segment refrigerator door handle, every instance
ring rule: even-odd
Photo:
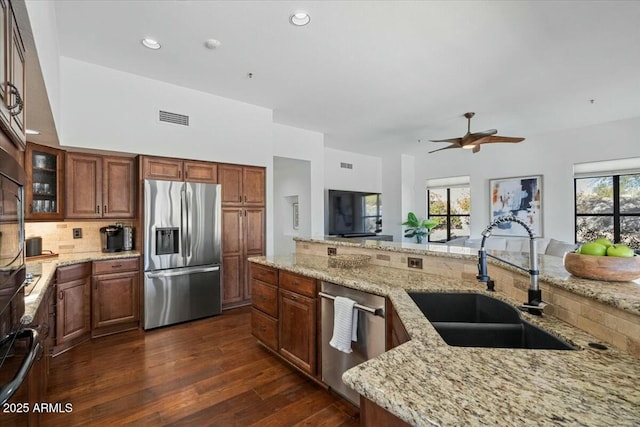
[[[195,273],[203,273],[217,271],[220,269],[220,266],[214,266],[210,267],[205,267],[183,268],[175,270],[158,272],[154,273],[148,272],[144,274],[150,278],[157,278],[177,276],[194,274]]]
[[[185,198],[186,220],[186,236],[187,246],[186,253],[187,257],[191,257],[191,225],[190,206],[190,202],[192,195],[188,186],[185,190]]]
[[[181,229],[180,233],[182,248],[182,254],[185,264],[187,264],[187,253],[188,249],[187,234],[188,234],[187,227],[187,222],[188,220],[186,204],[187,204],[186,196],[186,192],[184,186],[180,192],[181,210]]]

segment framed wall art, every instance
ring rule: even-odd
[[[523,221],[533,230],[535,237],[543,237],[542,214],[542,175],[490,179],[490,218],[491,222],[502,216],[512,215]],[[528,237],[527,231],[520,225],[516,223],[504,223],[493,228],[492,235],[509,236],[519,236]]]

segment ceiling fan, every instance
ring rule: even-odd
[[[473,112],[468,112],[463,115],[468,119],[468,132],[462,137],[437,140],[431,140],[431,142],[448,142],[452,144],[449,146],[428,152],[430,153],[453,148],[459,148],[472,149],[473,154],[480,151],[480,145],[486,143],[517,143],[522,141],[526,138],[514,137],[509,137],[496,135],[497,131],[496,129],[492,129],[480,132],[470,133],[470,120],[476,114]]]

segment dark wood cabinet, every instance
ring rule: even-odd
[[[218,170],[218,180],[222,188],[222,204],[228,206],[265,206],[265,169],[261,167],[221,164]]]
[[[317,335],[316,318],[316,305],[317,283],[315,279],[283,271],[279,271],[279,351],[281,355],[304,371],[312,375],[316,374]]]
[[[0,126],[4,130],[15,146],[22,150],[26,145],[25,122],[25,92],[26,84],[25,47],[10,2],[6,0],[0,0],[0,58],[1,62],[0,67]]]
[[[223,296],[222,303],[224,308],[250,303],[251,295],[251,283],[248,257],[264,255],[265,251],[265,208],[222,207],[222,245],[223,275],[222,280]]]
[[[248,257],[265,255],[266,223],[264,201],[265,175],[264,168],[248,166],[221,164],[218,168],[218,177],[222,190],[222,217],[223,291],[223,309],[245,304],[249,304],[251,297],[251,279],[249,273]]]
[[[64,220],[64,200],[62,196],[64,187],[64,151],[31,143],[27,143],[25,154],[25,167],[27,182],[25,186],[25,218],[29,220]]]
[[[56,271],[56,335],[54,353],[57,354],[70,348],[90,338],[91,330],[90,314],[91,304],[90,296],[91,286],[91,263],[84,263],[59,267]]]
[[[110,156],[102,156],[78,153],[66,153],[66,218],[134,218],[136,214],[135,206],[136,194],[135,163],[133,158]]]
[[[92,338],[138,328],[140,319],[139,312],[140,301],[139,296],[139,258],[127,258],[114,260],[97,261],[93,262],[92,316]]]
[[[360,395],[360,426],[365,427],[387,426],[402,427],[409,426],[411,425],[405,422],[370,400]]]
[[[160,157],[142,156],[143,179],[148,179],[169,180],[208,183],[218,183],[218,172],[217,163],[191,160],[184,160]]]
[[[272,350],[278,352],[278,270],[268,267],[255,264],[250,264],[250,275],[254,291],[252,299],[252,320],[251,325],[252,335]]]
[[[386,302],[387,322],[386,320],[387,331],[386,335],[387,339],[386,349],[389,350],[410,340],[410,337],[390,300],[387,298]]]
[[[282,289],[279,289],[279,351],[282,356],[310,375],[315,375],[316,371],[316,308],[315,299]]]

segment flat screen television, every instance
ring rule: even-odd
[[[328,190],[328,234],[333,235],[347,237],[360,237],[373,236],[382,231],[382,214],[381,193],[347,191],[339,190]]]

